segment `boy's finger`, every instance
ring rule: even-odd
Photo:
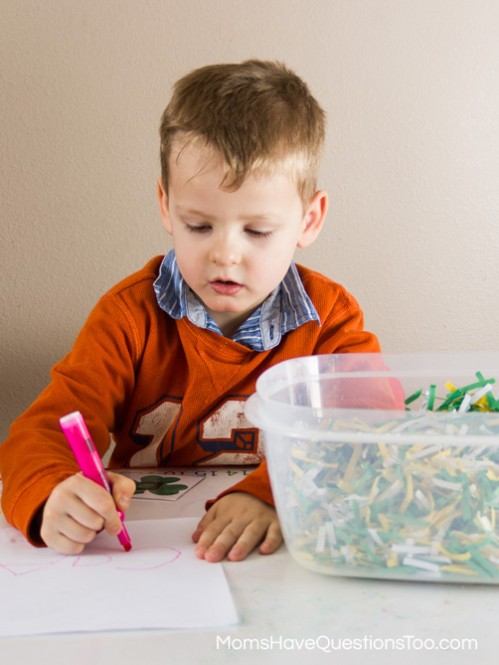
[[[255,548],[262,539],[264,533],[264,529],[252,523],[242,528],[238,531],[234,530],[233,524],[230,528],[225,529],[223,532],[206,552],[204,558],[210,561],[218,561],[227,556],[230,561],[239,561],[247,557],[250,552]]]
[[[265,534],[265,527],[254,525],[256,524],[250,524],[243,532],[234,545],[228,553],[228,559],[231,561],[239,561],[247,557],[250,552],[261,542]]]
[[[219,520],[209,525],[203,532],[199,538],[195,553],[198,558],[203,558],[209,561],[216,562],[222,560],[237,541],[242,530],[242,527],[235,525],[233,522],[223,523]]]
[[[210,510],[202,518],[197,525],[192,535],[192,538],[195,543],[199,542],[204,533],[205,534],[202,542],[205,544],[211,543],[218,535],[221,532],[228,522],[227,520],[220,521],[215,512]]]
[[[99,530],[87,527],[80,522],[68,515],[65,519],[61,520],[59,526],[59,531],[60,535],[76,545],[81,545],[83,546],[91,542],[97,534]]]
[[[88,495],[93,496],[95,489],[100,490],[100,488],[78,474],[57,485],[43,508],[42,522],[46,526],[51,524],[58,525],[62,523],[68,518],[72,519],[87,528],[97,532],[104,527],[104,517],[89,504]],[[97,491],[97,498],[101,497],[101,493]]]
[[[117,535],[121,530],[122,526],[115,502],[113,498],[108,491],[96,483],[86,478],[81,477],[81,483],[76,492],[76,494],[80,501],[102,518],[104,529],[112,535]],[[76,520],[79,521],[77,515]]]
[[[110,472],[108,473],[112,486],[112,492],[114,501],[119,509],[124,511],[129,507],[131,499],[137,486],[133,480],[117,473]]]
[[[261,554],[271,554],[279,548],[283,541],[282,533],[278,522],[272,522],[267,531],[265,538],[261,544],[259,550]]]
[[[53,534],[46,535],[43,539],[46,545],[51,548],[62,554],[71,555],[81,554],[86,544],[73,541],[69,539],[64,535],[60,533],[55,533]]]
[[[209,524],[209,523],[213,521],[213,517],[210,511],[208,511],[202,518],[198,523],[194,532],[193,536],[198,533],[198,538],[205,529]]]
[[[93,540],[100,529],[103,525],[103,519],[83,504],[72,511],[70,505],[68,513],[59,514],[55,520],[51,516],[50,511],[45,520],[43,520],[40,532],[41,537],[46,545],[56,550],[65,554],[75,554],[79,553],[83,550],[84,546]]]

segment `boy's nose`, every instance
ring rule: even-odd
[[[235,243],[223,238],[214,244],[211,254],[212,260],[216,265],[225,266],[237,264],[240,260],[240,253]]]

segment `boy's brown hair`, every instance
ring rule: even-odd
[[[253,171],[271,172],[283,166],[295,176],[299,193],[305,206],[316,189],[316,180],[325,134],[325,114],[305,84],[295,73],[279,62],[249,60],[241,63],[209,65],[195,70],[180,79],[174,87],[173,95],[163,114],[160,127],[161,148],[160,152],[163,188],[168,192],[169,174],[169,160],[175,140],[181,138],[180,148],[191,140],[202,140],[207,147],[214,149],[222,155],[227,166],[227,170],[221,186],[236,190]]]

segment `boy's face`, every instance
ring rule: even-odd
[[[170,160],[169,191],[165,192],[160,181],[157,186],[162,220],[167,232],[172,235],[178,266],[185,281],[203,303],[224,334],[230,336],[249,315],[259,306],[283,279],[289,267],[297,246],[304,247],[313,241],[321,228],[327,206],[327,198],[325,192],[316,192],[305,211],[294,180],[282,173],[250,175],[236,191],[223,190],[220,186],[224,173],[224,166],[221,158],[194,142],[189,144],[179,154],[175,151]]]

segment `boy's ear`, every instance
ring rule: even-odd
[[[321,230],[326,216],[328,205],[328,196],[325,191],[319,190],[313,195],[308,204],[303,219],[303,225],[301,233],[297,243],[298,247],[303,248],[308,246],[314,242]]]
[[[172,229],[169,211],[169,203],[168,196],[164,189],[161,179],[158,179],[157,184],[157,194],[160,211],[161,220],[164,227],[168,234],[172,235]]]

